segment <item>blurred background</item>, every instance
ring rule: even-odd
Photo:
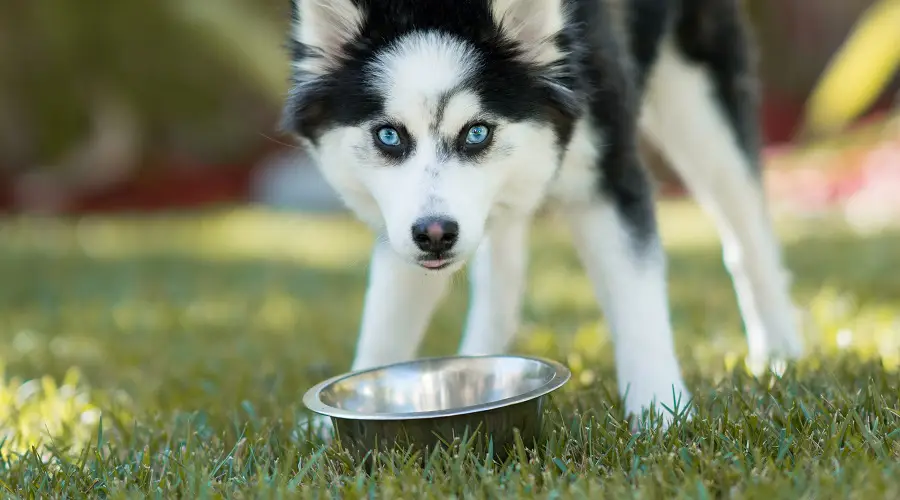
[[[329,210],[341,207],[299,150],[275,129],[286,84],[285,37],[289,7],[287,0],[131,0],[127,2],[44,0],[0,3],[0,212],[78,213],[103,211],[169,209],[250,202],[303,209]],[[767,145],[767,179],[777,201],[798,210],[814,211],[839,205],[875,186],[883,193],[886,182],[898,190],[898,127],[890,128],[891,113],[896,116],[900,78],[897,34],[897,0],[745,0],[760,44],[764,99],[762,117]],[[654,165],[671,196],[681,191],[664,165]],[[879,210],[897,209],[893,195],[878,201]],[[817,89],[822,93],[811,113],[811,99]]]

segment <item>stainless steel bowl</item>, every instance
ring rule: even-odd
[[[428,449],[475,432],[493,442],[493,450],[500,459],[514,442],[516,428],[525,444],[530,445],[539,437],[545,401],[548,394],[564,385],[572,374],[561,363],[534,357],[498,355],[492,356],[429,358],[340,375],[317,384],[304,395],[304,404],[312,411],[331,418],[339,441],[349,450],[364,454],[377,448],[412,445]]]

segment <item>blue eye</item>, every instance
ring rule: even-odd
[[[489,130],[487,126],[481,125],[475,125],[470,128],[467,133],[465,141],[466,141],[466,144],[473,145],[477,145],[482,143],[486,141],[489,135]]]
[[[399,132],[395,129],[391,127],[383,127],[377,131],[377,136],[379,141],[383,144],[390,147],[394,147],[398,146],[401,142]]]

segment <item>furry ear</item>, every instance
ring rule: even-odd
[[[555,36],[564,29],[565,19],[565,13],[562,0],[492,0],[491,4],[494,21],[498,25],[505,36],[517,43],[524,52],[523,56],[530,61],[542,64],[548,64],[554,62],[563,56],[555,42]]]
[[[344,45],[352,40],[359,32],[363,21],[364,13],[353,0],[291,0],[293,23],[292,38],[305,49],[305,60],[294,61],[313,74],[323,74],[333,62],[340,58]]]

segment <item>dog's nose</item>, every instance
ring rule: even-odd
[[[452,220],[440,217],[425,217],[415,222],[412,227],[412,237],[417,246],[423,251],[431,253],[439,253],[449,251],[457,241],[459,233],[459,227],[457,222]]]

